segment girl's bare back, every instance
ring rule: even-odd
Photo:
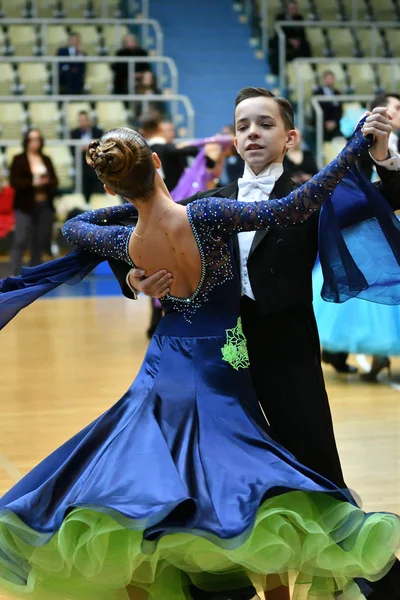
[[[174,205],[158,223],[148,225],[140,237],[133,233],[129,243],[129,253],[132,260],[137,267],[143,269],[147,277],[160,270],[166,270],[174,276],[170,294],[177,297],[186,298],[190,297],[196,289],[201,278],[202,265],[198,246],[188,218],[186,207],[179,205]]]

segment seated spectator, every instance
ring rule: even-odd
[[[82,175],[82,192],[87,203],[90,203],[90,198],[93,193],[100,193],[104,192],[102,184],[97,177],[95,171],[86,163],[86,151],[90,142],[101,137],[104,132],[92,123],[88,113],[85,111],[80,111],[78,114],[78,127],[70,131],[70,138],[77,140],[82,140],[82,144],[80,148],[81,155]],[[74,157],[76,148],[77,147],[71,146],[71,151]]]
[[[300,130],[296,129],[297,135],[298,135],[296,144],[293,148],[289,149],[285,156],[283,164],[285,172],[289,173],[293,181],[301,185],[307,181],[319,171],[316,162],[312,153],[304,147],[304,145]]]
[[[136,93],[143,95],[161,95],[162,93],[157,84],[156,77],[152,71],[145,71],[142,75],[142,77],[137,87]],[[145,108],[146,113],[158,113],[162,117],[167,115],[167,110],[165,102],[159,101],[149,101],[147,106]],[[141,102],[138,102],[136,106],[135,112],[138,117],[143,113],[143,106]]]
[[[129,75],[128,63],[119,62],[112,64],[112,68],[114,75],[113,89],[115,94],[123,94],[125,95],[129,93],[128,79]],[[124,38],[122,48],[116,52],[116,57],[147,57],[149,53],[138,45],[136,37],[131,34],[127,34]],[[134,72],[135,78],[134,85],[135,93],[139,93],[137,90],[137,83],[139,83],[143,73],[151,69],[149,63],[145,62],[139,62],[134,64]]]
[[[173,143],[176,138],[176,131],[175,126],[173,122],[166,119],[165,119],[161,121],[161,126],[162,134],[167,143]]]
[[[171,191],[175,188],[187,165],[187,156],[196,156],[199,151],[198,148],[184,144],[179,147],[171,141],[168,141],[164,134],[167,129],[167,137],[170,138],[173,126],[172,122],[166,127],[166,121],[162,121],[160,116],[156,113],[150,113],[141,119],[140,132],[146,140],[152,150],[158,154],[162,164],[162,176],[169,191]]]
[[[15,190],[14,206],[15,218],[15,231],[10,260],[10,269],[11,275],[19,275],[24,253],[30,244],[31,250],[31,257],[30,266],[35,266],[42,262],[44,254],[48,252],[51,245],[52,231],[54,216],[53,201],[57,190],[58,180],[50,157],[43,153],[44,140],[39,129],[29,129],[23,137],[23,152],[14,157],[10,169],[10,184]]]
[[[14,215],[14,197],[15,193],[13,188],[8,183],[4,176],[0,175],[0,239],[3,240],[10,234],[14,227],[15,220]]]
[[[233,125],[227,125],[222,128],[221,133],[223,135],[232,135],[232,145],[225,153],[224,161],[221,174],[219,181],[219,186],[225,186],[237,180],[242,177],[244,168],[244,162],[238,153],[234,144],[233,139],[235,135],[235,129]]]
[[[286,38],[286,61],[289,62],[299,57],[312,57],[311,48],[306,35],[305,28],[301,26],[297,27],[283,27]],[[276,15],[276,21],[296,21],[300,22],[304,20],[298,9],[297,1],[290,1],[286,3],[286,10]],[[274,75],[279,75],[279,38],[276,32],[274,36],[270,41],[270,54],[269,59],[271,71]]]
[[[84,62],[78,63],[63,62],[59,64],[59,82],[60,94],[74,95],[78,95],[84,92],[86,65]],[[76,33],[70,33],[68,46],[59,48],[56,56],[69,56],[73,57],[78,56],[85,56],[85,53],[82,48],[81,44],[80,35]]]
[[[321,103],[321,107],[324,114],[324,141],[330,141],[334,138],[342,135],[340,129],[340,123],[343,112],[342,103],[332,100],[332,102],[325,102]],[[322,74],[323,81],[323,85],[314,90],[314,95],[336,96],[342,93],[334,87],[336,82],[334,72],[327,70]]]

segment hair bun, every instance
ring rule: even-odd
[[[95,169],[97,175],[100,179],[107,178],[109,182],[122,179],[132,171],[138,159],[138,150],[135,146],[132,150],[120,140],[112,139],[114,140],[106,140],[103,144],[98,140],[91,142],[88,148],[86,156],[87,163]]]

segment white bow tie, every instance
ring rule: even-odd
[[[262,194],[266,194],[269,196],[274,186],[276,181],[274,175],[264,176],[250,179],[246,179],[240,178],[238,181],[238,186],[242,197],[244,198],[256,189],[260,190]]]

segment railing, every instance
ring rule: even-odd
[[[138,63],[149,63],[157,65],[156,70],[157,78],[161,85],[168,87],[174,95],[178,93],[178,71],[174,60],[168,57],[159,56],[159,57],[150,56],[146,57],[116,57],[104,56],[100,57],[86,56],[52,56],[30,57],[15,56],[6,58],[7,62],[19,64],[22,63],[50,63],[52,66],[52,86],[54,95],[58,95],[60,90],[59,79],[60,75],[58,65],[74,63],[99,64],[128,63],[128,90],[129,94],[135,94],[135,88],[134,65]],[[167,75],[165,75],[163,65],[167,65],[169,69],[169,77],[170,81],[166,82]],[[117,94],[114,98],[121,98]]]
[[[30,0],[29,5],[29,9],[26,11],[28,16],[39,17],[41,10],[40,1],[41,1],[43,5],[43,0],[34,0]],[[101,0],[101,16],[105,18],[115,16],[111,13],[108,0]],[[77,4],[82,6],[84,12],[86,12],[88,7],[93,3],[89,1],[84,2],[75,0],[64,0],[64,4],[66,2],[73,4],[71,5]],[[148,8],[148,0],[137,0],[133,3],[139,6],[142,6],[145,10],[146,4]],[[48,0],[47,5],[49,6],[53,6],[56,11],[57,8],[57,4],[60,4],[52,0]],[[119,2],[118,4],[122,5],[124,2]],[[89,12],[88,16],[90,16],[90,10]],[[62,1],[60,5],[63,5]],[[61,15],[60,18],[64,18]]]
[[[0,104],[4,102],[21,103],[26,103],[35,102],[42,103],[46,102],[59,103],[62,107],[64,114],[66,114],[69,104],[75,102],[113,102],[117,101],[128,102],[141,102],[145,112],[148,108],[149,103],[154,102],[161,102],[171,104],[171,118],[177,126],[184,126],[186,130],[185,138],[194,138],[195,120],[195,112],[192,104],[187,96],[175,94],[161,95],[108,95],[76,95],[72,96],[62,95],[40,96],[29,95],[15,96],[0,96]],[[64,136],[66,140],[69,136],[68,124],[65,120],[64,127]],[[180,107],[184,107],[185,115],[180,114]],[[0,137],[0,146],[4,143]]]
[[[251,35],[255,38],[259,38],[263,50],[267,55],[269,43],[269,29],[275,20],[276,10],[271,10],[269,0],[233,0],[233,4],[234,8],[244,14],[251,27]],[[342,23],[347,23],[346,16],[350,15],[351,21],[367,20],[371,19],[370,15],[366,14],[366,6],[364,0],[348,0],[346,3],[346,15],[342,15]],[[309,9],[304,16],[316,24],[321,23],[313,11],[310,3]],[[374,16],[374,22],[380,27],[379,17],[379,13]],[[393,5],[393,16],[395,13],[396,6]],[[296,22],[296,26],[301,26],[301,22]],[[397,19],[399,22],[399,13],[397,10]],[[284,4],[282,1],[282,8],[281,13],[284,8]],[[317,14],[319,7],[315,7]],[[289,22],[285,20],[285,25]]]
[[[121,43],[121,37],[117,30],[126,25],[131,30],[139,29],[138,38],[142,47],[154,50],[157,55],[163,55],[164,49],[164,41],[162,29],[158,21],[144,17],[139,19],[86,18],[81,18],[43,19],[39,18],[21,19],[0,19],[0,25],[26,25],[33,26],[42,32],[41,37],[45,42],[43,47],[47,48],[48,31],[48,27],[56,25],[59,26],[114,26],[115,32],[115,46],[114,50],[120,49]],[[154,39],[150,36],[149,29],[154,35]],[[63,41],[64,40],[60,40],[60,45]]]
[[[335,21],[278,21],[275,25],[275,31],[277,32],[279,41],[279,86],[282,93],[285,88],[286,45],[286,35],[284,30],[294,27],[322,28],[331,29],[337,28],[342,29],[343,27],[357,29],[370,29],[371,33],[371,43],[370,45],[371,57],[375,56],[377,51],[378,43],[379,30],[395,29],[399,29],[399,23],[388,22],[384,21],[371,23],[372,22],[348,21],[343,22]],[[336,57],[336,61],[342,61],[342,57]]]
[[[62,140],[46,140],[45,146],[43,150],[45,154],[53,147],[63,147],[67,146],[72,149],[75,148],[74,156],[71,151],[71,164],[73,165],[70,170],[69,175],[70,180],[76,184],[72,186],[75,193],[82,193],[83,186],[82,184],[83,172],[82,165],[81,148],[83,144],[82,140],[68,139]],[[21,140],[0,140],[0,147],[6,148],[9,147],[19,148],[22,153]],[[56,173],[57,171],[56,165],[55,167]],[[69,165],[65,165],[66,168]],[[7,165],[8,170],[9,165]]]
[[[244,15],[251,28],[251,37],[256,39],[259,38],[261,48],[266,56],[268,52],[269,42],[269,17],[268,0],[261,0],[258,3],[254,0],[241,0],[238,2],[234,2],[234,6],[239,8]]]
[[[369,58],[346,58],[338,57],[336,58],[299,58],[294,60],[293,64],[296,73],[297,89],[297,100],[298,98],[297,113],[298,125],[301,130],[304,128],[305,122],[305,98],[304,81],[301,75],[300,68],[300,64],[335,64],[339,63],[344,65],[353,64],[358,64],[377,65],[382,64],[391,66],[393,70],[393,82],[396,78],[396,68],[399,64],[399,59]],[[346,98],[355,98],[360,97],[355,95],[346,95]],[[339,97],[340,96],[335,96],[335,103]],[[374,87],[371,81],[371,90]],[[330,100],[332,103],[332,97],[328,97]]]
[[[316,152],[315,152],[317,163],[320,170],[324,165],[324,153],[323,149],[324,141],[324,114],[320,103],[332,102],[332,97],[324,95],[316,95],[311,98],[311,103],[316,115]],[[364,104],[371,102],[373,95],[335,95],[335,101],[340,102],[353,102],[358,101]]]

